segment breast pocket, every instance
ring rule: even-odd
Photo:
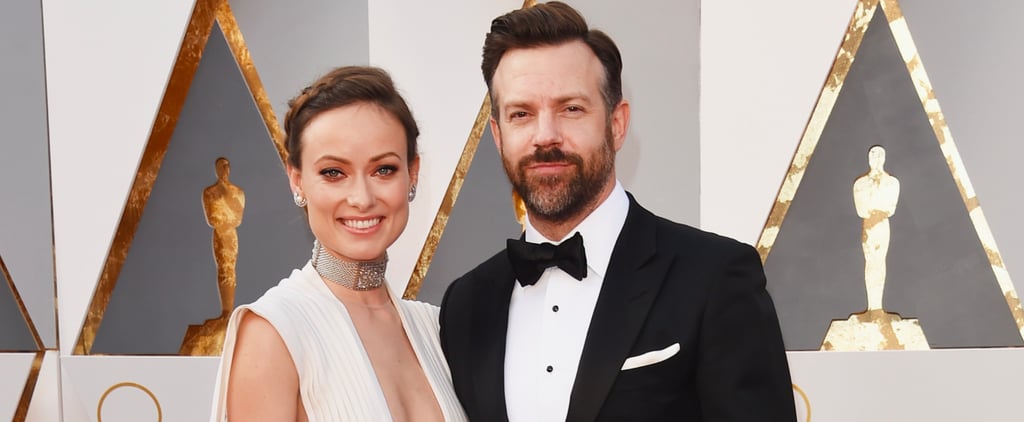
[[[641,389],[646,390],[675,389],[680,381],[681,364],[680,366],[682,346],[678,343],[674,343],[663,347],[633,355],[625,360],[613,386],[613,390],[625,391]]]

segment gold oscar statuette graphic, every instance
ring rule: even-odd
[[[237,285],[236,266],[239,247],[237,233],[237,227],[241,224],[245,205],[244,191],[229,180],[230,170],[230,163],[225,157],[219,157],[215,163],[217,181],[203,190],[202,203],[207,223],[213,230],[212,242],[214,258],[217,266],[217,280],[221,301],[221,313],[219,317],[208,320],[203,325],[190,325],[187,331],[180,351],[182,355],[202,356],[219,355],[222,349],[224,332],[234,305],[235,290]]]
[[[865,282],[867,293],[867,308],[865,312],[853,314],[846,320],[836,320],[831,323],[821,350],[853,351],[864,350],[928,350],[929,346],[918,319],[902,319],[898,314],[886,312],[883,308],[883,295],[886,278],[886,261],[890,240],[890,227],[889,218],[895,214],[900,192],[899,180],[884,170],[885,150],[882,146],[875,145],[868,150],[869,171],[854,182],[853,197],[858,216],[862,218],[862,246],[865,262]]]

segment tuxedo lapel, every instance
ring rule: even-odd
[[[504,379],[504,366],[507,326],[512,288],[515,281],[510,264],[507,259],[499,259],[493,271],[494,279],[488,283],[477,283],[479,287],[474,295],[477,299],[474,306],[472,326],[472,349],[475,392],[480,411],[485,412],[482,420],[493,421],[506,421],[508,417],[505,402]]]
[[[567,421],[592,421],[596,419],[604,400],[630,351],[663,281],[672,259],[656,255],[657,232],[655,216],[638,205],[630,194],[630,205],[626,220],[613,251],[589,328],[570,400]]]

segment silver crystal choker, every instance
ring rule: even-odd
[[[381,259],[373,261],[366,261],[350,262],[341,260],[327,252],[325,248],[316,239],[313,246],[311,263],[321,277],[331,282],[353,290],[364,291],[374,289],[383,285],[385,281],[385,274],[388,258],[386,252]]]

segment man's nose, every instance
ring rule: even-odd
[[[562,140],[560,130],[560,124],[555,113],[549,112],[539,113],[536,122],[536,131],[533,142],[535,147],[542,147],[560,144]]]

